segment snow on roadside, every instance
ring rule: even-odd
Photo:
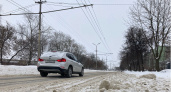
[[[156,78],[154,77],[153,79],[145,77],[141,77],[144,75],[143,73],[142,76],[138,77],[137,77],[134,72],[134,74],[130,74],[122,72],[121,73],[117,72],[115,76],[110,76],[110,78],[106,80],[101,82],[101,86],[99,87],[99,91],[102,92],[171,92],[171,89],[170,80],[162,78]],[[145,74],[146,75],[155,75],[153,74]],[[107,82],[106,83],[105,85],[105,82],[106,81],[109,81]]]
[[[35,74],[39,74],[39,72],[37,70],[37,66],[22,66],[8,65],[0,65],[0,73],[1,71],[0,76],[9,75],[24,75]]]
[[[171,80],[171,69],[166,69],[159,72],[155,71],[146,71],[142,72],[134,71],[123,71],[128,74],[133,74],[137,76],[137,77],[147,74],[155,74],[157,78],[162,78]]]
[[[8,65],[0,65],[0,76],[13,75],[28,75],[35,74],[39,74],[39,72],[37,70],[37,66],[34,65],[30,66],[22,66]],[[99,70],[94,70],[86,69],[83,71],[88,72],[103,72],[105,71]]]

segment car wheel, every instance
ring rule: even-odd
[[[43,77],[47,77],[48,73],[46,72],[42,72],[41,70],[40,75]]]
[[[67,71],[66,77],[69,78],[72,76],[72,67],[69,67]]]
[[[79,76],[83,76],[84,74],[84,68],[82,68],[81,73],[80,72]]]

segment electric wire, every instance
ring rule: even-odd
[[[18,12],[21,10],[24,10],[21,8],[20,8],[10,11],[3,13],[5,14]],[[24,7],[24,8],[28,8],[38,5],[36,4],[33,4],[29,5]]]
[[[83,3],[78,3],[80,4],[76,3],[71,3],[59,2],[47,2],[50,3],[58,4],[62,4],[75,5],[86,5]]]
[[[100,33],[103,39],[105,44],[104,44],[106,49],[109,51],[111,51],[107,48],[109,48],[105,40],[105,38],[102,31],[101,27],[99,25],[96,20],[98,19],[95,19],[90,9],[88,8],[90,7],[87,7],[95,23],[98,29],[98,30]],[[88,3],[84,0],[85,2],[86,5]],[[95,15],[95,14],[94,13],[94,15]]]
[[[92,10],[95,16],[95,18],[93,17],[94,20],[100,32],[105,43],[108,49],[106,49],[110,52],[111,51],[107,43],[104,35],[102,29],[98,20],[95,12],[92,6]],[[87,4],[85,0],[84,0],[86,4]],[[89,12],[90,10],[88,6]],[[89,2],[90,4],[90,1],[88,0]],[[93,14],[92,13],[92,15],[93,15]]]
[[[54,10],[42,12],[40,13],[44,14],[42,13],[47,13],[54,12],[67,10],[79,8],[84,7],[91,6],[93,5],[85,5],[81,6],[68,8],[58,10]],[[6,16],[15,15],[19,15],[32,14],[40,14],[38,13],[20,13],[16,14],[6,14],[0,15],[1,16]]]
[[[58,6],[67,7],[73,7],[71,6],[66,6],[59,4],[61,5],[57,4],[49,3],[51,4],[45,4],[48,5]]]
[[[98,28],[100,29],[101,35],[102,35],[105,42],[108,48],[109,53],[111,50],[108,44],[109,43],[107,43],[105,38],[101,27],[97,17],[95,12],[93,8],[94,7],[91,7],[97,21]],[[88,0],[88,1],[90,4],[92,3]],[[83,1],[87,2],[85,0]],[[115,59],[113,58],[112,56],[113,60]]]
[[[102,42],[104,44],[101,38],[96,29],[92,23],[83,9],[81,8],[84,14],[90,23],[96,33]],[[76,0],[78,4],[80,3]]]
[[[85,5],[85,3],[78,3],[80,4],[76,3],[72,3],[60,2],[48,2],[48,3],[61,4],[76,5]],[[120,5],[118,6],[123,5],[135,5],[133,4],[102,4],[98,3],[100,4],[96,3],[98,4],[92,4],[95,5],[99,5],[108,6],[115,5],[113,6],[118,5]],[[90,1],[89,2],[90,4]]]
[[[83,41],[84,42],[89,43],[81,36],[80,35],[77,31],[72,31],[74,30],[66,21],[58,12],[56,12],[58,16],[59,19],[58,19],[61,25],[64,26],[65,29],[66,28],[69,33],[70,31],[68,30],[70,30],[75,33],[77,34],[77,38],[80,39],[80,37]],[[53,17],[51,13],[50,15]],[[51,8],[53,9],[54,8],[50,7]],[[48,7],[49,9],[49,6],[47,6]],[[55,18],[57,18],[56,16]],[[64,24],[65,24],[66,25],[64,25]],[[92,50],[92,47],[91,48]],[[63,24],[63,25],[62,25],[62,24]]]
[[[28,12],[29,11],[30,13],[30,11],[19,4],[12,0],[7,0],[7,1],[15,6],[20,8],[25,11]],[[26,10],[27,10],[28,11],[26,11]]]
[[[104,39],[104,37],[102,33],[100,28],[99,27],[99,26],[96,21],[90,9],[88,8],[89,11],[89,12],[88,11],[86,10],[88,13],[88,15],[90,11],[90,13],[92,17],[90,18],[94,18],[93,19],[96,25],[97,29],[97,31],[98,31],[102,34],[101,35],[103,38]],[[100,39],[106,49],[109,51],[109,50],[104,40],[102,40],[100,36]],[[86,2],[85,0],[85,4],[88,4]],[[83,2],[82,1],[82,3],[83,3]],[[96,33],[97,33],[97,32],[96,32]]]

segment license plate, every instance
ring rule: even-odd
[[[45,63],[55,63],[55,61],[45,61]]]

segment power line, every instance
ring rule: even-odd
[[[92,9],[96,19],[96,23],[98,27],[101,34],[102,35],[107,47],[108,47],[108,51],[111,51],[107,43],[104,35],[102,29],[98,20],[95,12],[92,6]],[[89,2],[90,4],[90,1],[88,0]]]
[[[43,15],[43,13],[47,13],[54,12],[67,10],[79,8],[83,7],[92,6],[92,4],[90,5],[86,5],[75,7],[68,8],[64,9],[56,10],[49,11],[41,12]],[[0,15],[1,16],[6,16],[15,15],[19,15],[32,14],[40,14],[38,13],[20,13],[16,14],[8,14]]]
[[[99,32],[100,32],[101,36],[102,36],[103,40],[101,40],[106,49],[109,51],[109,49],[107,48],[109,48],[107,44],[104,36],[102,31],[101,27],[100,27],[98,22],[97,19],[95,12],[94,13],[94,14],[96,18],[96,20],[94,17],[90,9],[89,10],[89,6],[88,9],[97,27]],[[84,0],[86,4],[88,3]],[[104,39],[104,43],[103,41]],[[87,10],[87,12],[88,12],[88,11]]]
[[[97,17],[95,12],[93,8],[92,6],[92,8],[93,12],[97,21],[98,28],[100,29],[101,35],[102,35],[105,42],[108,48],[109,53],[111,50],[108,44],[107,43],[105,38],[101,27]],[[88,1],[91,5],[91,2],[89,0]],[[85,0],[85,2],[86,2],[86,1]],[[112,56],[112,58],[113,58],[113,57]]]
[[[12,0],[9,1],[9,0],[7,0],[9,3],[13,4],[15,6],[21,8],[23,10],[27,12],[28,11],[29,11],[29,10],[20,5],[21,5]],[[27,11],[26,11],[27,10]]]
[[[71,6],[66,6],[59,4],[61,5],[57,4],[49,3],[51,4],[45,4],[48,5],[58,6],[67,7],[73,7]]]
[[[79,40],[80,37],[84,43],[85,41],[88,45],[88,42],[81,36],[80,35],[77,31],[73,31],[74,30],[66,21],[59,13],[60,12],[56,12],[58,15],[58,17],[54,17],[54,18],[59,18],[59,21],[62,26],[64,26],[64,28],[66,28],[69,33],[70,31],[68,31],[69,30],[71,30],[73,32],[75,32],[77,35]],[[93,48],[89,45],[87,46],[91,47],[91,49]],[[52,17],[53,17],[52,15],[50,14]],[[48,5],[47,7],[49,8]],[[51,8],[53,9],[52,6]],[[62,25],[63,24],[65,25]]]
[[[101,38],[96,29],[92,23],[83,9],[81,8],[84,14],[88,20],[95,31],[98,36],[102,42],[103,42]],[[78,4],[80,3],[76,0]]]
[[[80,4],[76,3],[71,3],[59,2],[47,2],[49,3],[58,4],[62,4],[75,5],[86,5],[83,3],[78,3]]]
[[[106,46],[108,45],[105,45],[104,41],[103,41],[97,31],[93,26],[93,25],[92,26],[94,29],[96,33],[105,47],[109,52],[109,50]],[[96,27],[100,30],[101,30],[98,25],[92,13],[89,8],[88,8],[90,12],[90,15],[92,15],[92,17],[95,23],[97,26],[94,27]],[[87,16],[82,8],[81,8],[84,13],[91,24],[92,24],[91,22]],[[104,37],[102,33],[103,32],[100,32],[103,37]],[[89,12],[86,10],[88,13],[89,16]],[[80,3],[76,0],[78,3],[78,4]],[[86,1],[85,2],[87,5]],[[82,3],[83,3],[83,2],[82,1]],[[90,17],[90,18],[91,18],[91,17]]]
[[[76,5],[85,5],[85,3],[78,3],[80,4],[76,3],[71,3],[59,2],[48,2],[48,3],[61,4]],[[107,5],[105,6],[112,5],[135,5],[133,4],[92,4],[95,5]],[[89,2],[90,4],[90,1],[88,0]]]
[[[20,10],[23,10],[21,7],[20,8],[10,11],[4,13],[4,14],[17,12]],[[25,9],[28,8],[32,7],[38,4],[32,4],[24,7]]]
[[[135,5],[133,4],[92,4],[95,5]]]

